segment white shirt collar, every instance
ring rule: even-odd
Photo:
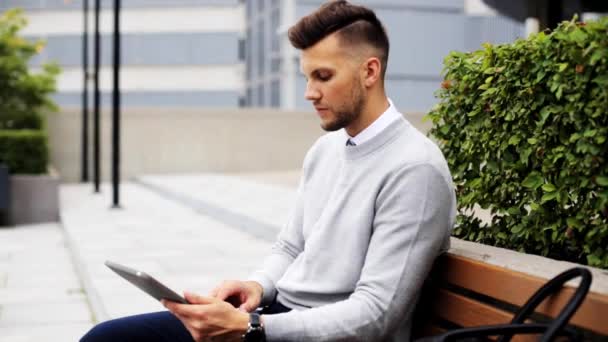
[[[403,116],[397,110],[390,98],[388,99],[389,105],[387,110],[378,117],[375,121],[354,137],[350,137],[344,130],[346,137],[351,140],[355,145],[360,145],[374,137],[393,122]]]

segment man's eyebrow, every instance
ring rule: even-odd
[[[317,75],[322,72],[333,72],[333,69],[328,67],[321,67],[314,69],[311,73],[311,75]]]
[[[333,72],[333,69],[329,67],[320,67],[313,69],[310,73],[310,75],[317,75],[321,72]],[[300,74],[304,76],[305,77],[307,77],[307,75],[301,67],[299,70]]]

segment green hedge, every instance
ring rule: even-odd
[[[0,163],[8,166],[10,174],[41,174],[46,173],[49,156],[46,134],[42,131],[38,130],[0,130]]]
[[[484,49],[470,53],[453,52],[446,59],[442,87],[437,93],[441,102],[428,114],[434,124],[431,133],[438,141],[448,160],[456,186],[459,203],[458,223],[454,233],[458,237],[535,254],[608,268],[608,18],[586,23],[566,22],[549,34],[541,33],[515,43],[495,46],[485,45]],[[481,222],[471,211],[477,205],[492,212],[491,223]]]

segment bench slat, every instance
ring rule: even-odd
[[[481,303],[475,300],[453,292],[451,292],[446,289],[439,289],[435,294],[435,298],[433,301],[433,313],[437,316],[445,320],[464,327],[507,323],[512,319],[513,314],[493,307],[487,304]]]
[[[440,256],[434,275],[443,281],[513,304],[520,306],[541,286],[547,281],[544,279],[516,271],[510,270],[452,254]],[[570,322],[571,323],[601,334],[608,335],[608,324],[606,324],[606,313],[608,313],[608,297],[590,292],[581,306]],[[555,296],[551,297],[538,307],[537,312],[554,317],[560,310],[574,292],[573,288],[565,288]]]
[[[485,325],[502,324],[510,322],[513,316],[513,313],[496,308],[492,306],[442,288],[436,290],[433,294],[433,300],[432,315],[440,318],[446,321],[465,327],[472,327]],[[538,335],[522,335],[513,337],[513,341],[529,342],[538,340]]]

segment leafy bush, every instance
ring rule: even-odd
[[[43,64],[41,73],[35,74],[31,73],[28,67],[28,62],[33,56],[41,51],[44,45],[42,42],[31,42],[18,36],[18,32],[27,24],[20,10],[14,9],[7,11],[0,16],[0,129],[41,129],[43,125],[42,114],[44,110],[52,110],[56,108],[49,96],[55,89],[55,80],[60,68],[55,64]]]
[[[541,33],[512,44],[492,46],[486,44],[482,50],[469,53],[453,52],[446,59],[442,87],[437,93],[440,103],[428,114],[434,124],[431,133],[439,142],[448,160],[456,186],[459,203],[459,215],[455,236],[474,241],[601,267],[608,268],[608,48],[608,17],[594,22],[583,23],[565,22],[549,34]],[[490,210],[492,218],[490,223],[483,222],[473,214],[475,206]]]
[[[0,163],[7,165],[11,174],[39,174],[46,173],[49,156],[48,154],[47,137],[43,131],[39,130],[0,130]]]

